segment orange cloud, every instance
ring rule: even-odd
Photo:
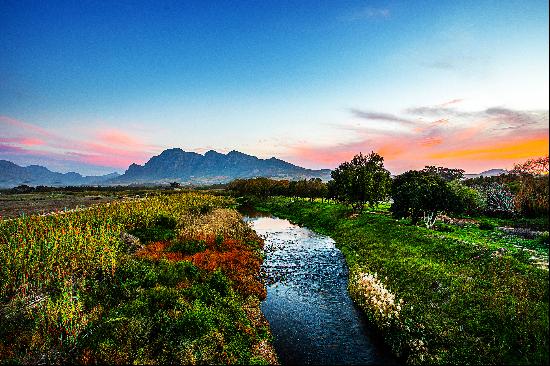
[[[464,148],[428,154],[428,157],[436,159],[473,159],[492,160],[515,159],[524,159],[546,155],[548,154],[549,142],[548,137],[537,137],[521,141],[516,140],[495,142],[487,146],[472,148]]]
[[[421,124],[407,131],[382,131],[373,129],[368,125],[358,127],[342,126],[343,129],[357,133],[353,142],[324,146],[302,144],[298,147],[290,147],[287,158],[295,164],[320,168],[334,168],[344,161],[348,161],[357,153],[375,151],[384,157],[386,167],[396,174],[411,169],[420,169],[426,165],[434,165],[465,169],[468,172],[476,173],[493,168],[510,168],[516,163],[532,158],[547,155],[549,146],[548,133],[548,114],[541,111],[534,113],[494,108],[478,112],[462,112],[456,111],[451,114],[446,110],[434,108],[428,112],[435,114],[441,111],[447,113],[448,117],[438,119],[433,122]],[[394,120],[401,117],[392,115]]]

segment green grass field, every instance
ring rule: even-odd
[[[548,256],[548,246],[540,238],[522,239],[502,233],[490,225],[471,224],[463,226],[448,224],[438,224],[439,230],[429,230],[423,227],[412,226],[408,220],[395,220],[389,214],[385,205],[353,217],[343,205],[319,202],[295,201],[285,198],[274,198],[258,204],[257,208],[291,220],[332,237],[344,254],[350,269],[350,293],[372,321],[385,335],[385,339],[394,351],[408,363],[497,364],[547,364],[549,360],[549,277],[547,269],[537,268],[532,258],[534,252],[540,257]],[[502,224],[489,218],[480,218],[495,225]],[[363,284],[355,283],[363,275]],[[385,293],[386,289],[394,295],[395,299]],[[516,245],[532,249],[526,251]]]

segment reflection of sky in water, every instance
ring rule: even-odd
[[[262,304],[262,310],[269,321],[275,338],[274,344],[282,363],[342,364],[376,364],[392,362],[371,340],[373,336],[369,332],[362,315],[354,305],[347,294],[347,279],[348,273],[342,253],[336,248],[334,242],[331,238],[317,234],[308,229],[293,225],[289,221],[272,217],[247,218],[254,230],[265,239],[265,249],[266,257],[262,266],[263,277],[266,282],[268,292],[266,300]]]
[[[281,230],[287,230],[291,228],[296,225],[291,224],[288,220],[278,219],[270,217],[259,217],[251,220],[253,227],[258,233],[262,233],[273,232]]]

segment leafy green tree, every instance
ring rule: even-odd
[[[369,155],[365,156],[360,153],[354,157],[351,161],[342,163],[338,168],[331,172],[331,176],[334,182],[331,188],[335,197],[341,201],[351,205],[355,211],[362,210],[366,202],[371,206],[375,206],[387,198],[390,190],[391,182],[391,176],[388,170],[385,169],[383,163],[383,157],[372,151]]]
[[[480,212],[484,208],[485,204],[483,196],[479,190],[466,186],[457,180],[453,180],[447,183],[450,190],[450,195],[447,201],[448,206],[447,211],[455,213],[463,213],[472,214]]]
[[[393,201],[392,205],[390,209],[394,217],[400,218],[405,217],[410,217],[413,224],[417,224],[420,219],[423,219],[427,227],[433,227],[437,214],[448,209],[452,192],[449,186],[441,176],[425,171],[418,171],[410,170],[396,177],[393,181],[391,189],[391,194]]]

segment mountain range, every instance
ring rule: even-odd
[[[508,170],[504,169],[491,169],[486,171],[485,171],[478,174],[464,174],[464,178],[468,179],[469,178],[486,177],[497,176],[499,175],[508,173]]]
[[[160,155],[153,156],[145,165],[131,164],[124,174],[113,173],[101,176],[83,176],[76,172],[62,173],[53,172],[42,166],[34,165],[23,167],[6,160],[0,160],[0,188],[9,188],[24,184],[34,186],[41,185],[54,186],[105,185],[158,184],[176,181],[180,183],[201,185],[219,183],[225,183],[237,178],[265,177],[294,180],[299,179],[320,178],[324,180],[330,180],[330,169],[313,170],[300,167],[276,158],[262,159],[236,151],[224,154],[211,150],[202,155],[194,152],[187,152],[177,148],[164,150]]]
[[[101,176],[83,176],[76,172],[63,173],[53,172],[43,166],[33,165],[22,167],[6,160],[0,160],[0,188],[9,188],[24,184],[34,186],[40,185],[51,186],[113,185],[148,184],[161,184],[175,181],[184,184],[202,185],[220,183],[225,183],[238,178],[267,177],[271,178],[295,180],[299,179],[320,178],[327,182],[330,178],[330,169],[313,170],[301,167],[273,157],[269,159],[262,159],[233,150],[226,154],[210,150],[203,155],[195,152],[187,152],[179,148],[166,149],[160,154],[151,158],[145,165],[131,164],[124,174],[113,173]],[[503,169],[491,169],[478,174],[465,174],[465,178],[499,175],[507,171]]]
[[[293,180],[307,178],[320,178],[324,180],[330,180],[330,169],[314,170],[303,168],[273,157],[269,159],[262,159],[236,151],[224,154],[211,150],[202,155],[194,152],[187,152],[177,148],[164,150],[160,155],[151,158],[148,162],[143,165],[132,164],[123,175],[112,179],[112,184],[151,183],[157,183],[177,181],[181,183],[202,184],[225,183],[237,178],[266,177]]]
[[[6,160],[0,160],[0,188],[9,188],[24,184],[32,186],[44,185],[45,186],[70,186],[93,185],[102,185],[121,174],[113,173],[101,176],[82,176],[81,174],[74,172],[63,173],[53,172],[43,166],[35,165],[31,165],[26,167],[22,167]]]

